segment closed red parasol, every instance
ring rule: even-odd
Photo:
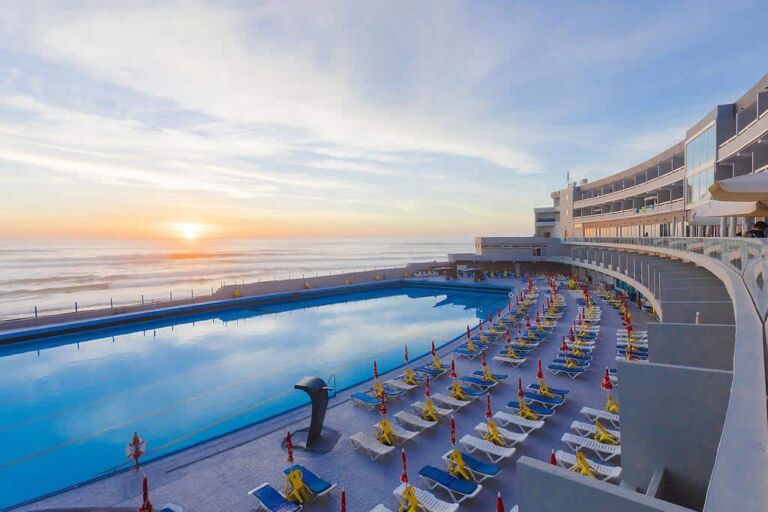
[[[537,371],[536,375],[538,380],[543,380],[544,376],[542,368],[542,362],[540,356],[538,359],[537,367]]]
[[[469,339],[471,339],[471,331],[469,325],[467,325],[466,328],[466,337]]]
[[[567,352],[569,349],[565,339],[565,336],[563,336],[562,339],[562,343],[560,348],[562,352]]]
[[[500,491],[497,495],[496,512],[505,512],[504,506],[502,498]]]
[[[557,461],[556,457],[555,452],[554,450],[551,450],[550,457],[550,464],[555,465],[557,465]]]
[[[346,493],[345,488],[342,488],[341,493],[341,512],[346,512]]]
[[[388,412],[388,411],[386,403],[386,393],[382,391],[381,395],[381,399],[379,408],[379,412],[382,417],[386,416]]]
[[[148,480],[146,476],[143,479],[142,493],[143,495],[142,504],[140,508],[139,507],[139,512],[153,512],[154,509],[149,497]]]
[[[293,455],[293,446],[292,442],[291,433],[292,432],[288,431],[285,440],[285,445],[287,452],[287,462],[291,464],[293,464],[294,460]]]
[[[481,355],[481,366],[483,367],[487,367],[487,360],[485,351],[483,351]]]
[[[374,360],[373,363],[373,375],[375,380],[378,380],[379,378],[379,374],[376,360]]]
[[[407,345],[405,345],[404,356],[405,365],[407,366],[409,363],[409,358],[408,349]]]
[[[518,390],[517,394],[518,398],[522,401],[524,397],[524,394],[522,386],[522,379],[523,378],[519,377],[518,382]]]
[[[490,394],[486,394],[486,405],[485,416],[487,419],[491,419],[492,415],[491,404],[491,399]]]
[[[430,380],[428,376],[425,382],[424,395],[426,398],[430,398],[431,394],[430,389]]]
[[[456,379],[458,377],[457,374],[456,370],[455,361],[456,360],[452,359],[451,364],[450,372],[450,376],[452,379]]]
[[[433,357],[436,356],[436,350],[434,340],[431,343],[431,353]]]
[[[402,449],[401,454],[402,469],[402,473],[400,479],[400,481],[404,483],[408,483],[407,466],[407,462],[406,453],[404,449]]]
[[[454,416],[451,416],[450,421],[450,439],[452,447],[456,447],[456,435],[455,420]]]
[[[609,375],[609,370],[606,366],[604,373],[600,386],[603,389],[609,391],[613,389],[613,385]]]

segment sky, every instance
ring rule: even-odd
[[[551,205],[550,192],[565,186],[566,176],[594,179],[627,168],[682,140],[686,129],[717,105],[734,101],[766,73],[768,3],[763,0],[644,2],[370,1],[107,2],[6,0],[0,13],[0,238],[72,237],[134,238],[193,237],[336,237],[526,235],[533,233],[532,207]]]

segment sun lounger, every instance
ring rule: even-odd
[[[439,487],[449,494],[454,502],[460,503],[466,499],[474,497],[482,490],[482,485],[475,482],[456,477],[444,470],[430,465],[426,465],[420,469],[418,473],[424,481],[427,487],[431,490]]]
[[[423,373],[430,376],[430,378],[437,378],[445,374],[449,370],[445,369],[441,370],[437,370],[429,366],[421,366],[413,369],[416,372]]]
[[[465,383],[479,387],[481,390],[485,391],[496,386],[499,383],[495,382],[491,382],[487,381],[471,376],[461,376],[458,380]]]
[[[596,478],[606,481],[616,480],[617,482],[620,477],[622,470],[621,466],[613,466],[605,465],[586,459]],[[576,455],[564,451],[558,450],[555,455],[558,465],[567,469],[572,469],[576,464]]]
[[[442,408],[434,405],[434,411],[438,416],[443,417],[450,415],[454,411],[449,408]],[[414,411],[420,414],[425,410],[426,404],[421,401],[417,401],[410,405]]]
[[[552,373],[556,375],[560,373],[565,373],[572,379],[574,379],[585,372],[585,368],[581,367],[569,368],[562,364],[551,363],[547,367]]]
[[[533,404],[528,404],[527,407],[534,413],[541,416],[549,416],[554,414],[554,409],[551,409]],[[520,405],[518,401],[515,400],[508,402],[506,407],[512,410],[516,411],[520,411]]]
[[[567,359],[563,357],[559,356],[553,359],[552,364],[558,364],[565,365],[567,360],[573,361],[577,367],[587,368],[591,362],[591,358],[588,360],[581,360],[574,358],[569,358]]]
[[[461,409],[472,402],[472,399],[468,400],[459,400],[449,395],[441,393],[434,393],[431,398],[435,401],[457,410]]]
[[[526,440],[529,434],[523,433],[513,432],[500,427],[497,427],[500,436],[507,444],[507,446],[513,446]],[[484,434],[488,433],[488,427],[487,423],[482,422],[477,424],[473,429],[480,434]]]
[[[352,435],[349,438],[353,446],[357,449],[363,449],[373,461],[382,456],[386,455],[395,449],[395,447],[390,445],[385,444],[380,441],[376,437],[364,432],[359,432]]]
[[[510,414],[502,411],[498,411],[493,416],[494,420],[501,425],[506,427],[510,425],[514,425],[523,433],[529,433],[544,426],[545,422],[542,420],[531,420],[522,417],[516,414]]]
[[[455,503],[449,503],[441,500],[428,491],[409,484],[413,487],[415,495],[418,500],[427,512],[456,512],[459,508],[459,504]],[[392,492],[400,501],[406,488],[406,484],[401,484]]]
[[[594,421],[600,419],[609,422],[615,428],[620,428],[620,416],[616,414],[611,413],[601,409],[597,409],[588,407],[582,407],[581,414],[585,416],[589,421],[594,423]]]
[[[494,356],[494,360],[500,363],[513,365],[513,367],[517,367],[527,361],[527,358],[517,359],[519,358],[510,358],[499,355],[500,356]]]
[[[351,398],[354,404],[362,406],[369,410],[373,410],[379,408],[381,403],[381,400],[366,393],[356,392],[351,394]]]
[[[405,390],[396,387],[387,383],[383,383],[382,387],[387,396],[387,399],[397,399],[406,392]],[[369,390],[369,394],[373,395],[373,391],[376,389],[372,387]],[[378,399],[376,396],[373,397]]]
[[[248,492],[248,494],[254,497],[257,501],[256,510],[265,510],[268,512],[297,512],[302,510],[302,505],[288,501],[283,495],[268,483],[264,483],[258,487]]]
[[[565,398],[561,395],[557,395],[553,397],[548,397],[533,391],[525,391],[524,396],[528,403],[538,403],[549,408],[553,409],[559,407],[565,403]]]
[[[455,355],[462,357],[466,357],[470,359],[475,359],[482,355],[482,350],[476,352],[465,349],[467,348],[458,347],[452,351]]]
[[[615,457],[619,457],[621,453],[621,449],[619,445],[612,445],[598,442],[589,438],[568,433],[564,433],[561,440],[574,451],[587,449],[593,451],[601,460],[606,461],[610,460]]]
[[[386,382],[384,386],[394,387],[403,392],[407,392],[419,386],[419,384],[409,384],[401,379],[393,379]]]
[[[311,491],[315,498],[329,494],[336,486],[336,482],[332,484],[324,480],[302,465],[300,464],[296,464],[285,469],[283,473],[287,474],[294,470],[299,470],[302,476],[302,480],[307,488]]]
[[[502,447],[486,440],[469,435],[465,435],[460,440],[460,444],[471,454],[477,451],[484,453],[492,463],[497,463],[501,460],[511,457],[516,452],[516,448],[512,447]]]
[[[495,380],[499,381],[504,380],[508,378],[508,374],[501,374],[491,373],[491,375]],[[473,372],[473,376],[476,376],[481,378],[482,379],[485,375],[482,370],[477,370]],[[487,381],[485,382],[489,382],[491,381]]]
[[[459,385],[459,387],[464,395],[466,397],[470,400],[474,400],[483,396],[484,396],[487,389],[479,390]],[[447,388],[450,392],[452,389],[452,385]]]
[[[393,422],[389,422],[392,434],[394,436],[396,444],[402,444],[409,440],[417,437],[420,432],[405,429]],[[379,422],[374,426],[378,429]]]
[[[498,464],[482,461],[465,452],[461,452],[461,456],[464,463],[464,467],[475,482],[480,483],[489,478],[493,478],[501,471],[502,467]],[[452,450],[445,453],[442,458],[448,464],[450,464],[450,457]]]
[[[372,508],[370,512],[393,512],[382,504],[378,504],[373,509]]]
[[[166,503],[163,507],[159,509],[159,512],[183,512],[183,508],[180,506],[176,505],[172,503]]]
[[[581,436],[588,436],[596,434],[596,428],[594,424],[587,423],[578,421],[573,421],[570,428],[574,431]],[[620,431],[611,429],[606,429],[607,432],[618,440],[620,440]]]
[[[591,362],[593,358],[591,353],[586,353],[586,351],[584,355],[576,355],[572,354],[570,350],[568,352],[564,352],[559,349],[556,361],[557,360],[568,358],[569,359],[573,359],[577,361],[586,363]]]
[[[419,416],[413,414],[405,411],[401,411],[393,415],[401,426],[414,428],[420,431],[424,431],[438,424],[436,422],[425,420]]]
[[[560,389],[556,388],[548,387],[548,390],[553,393],[559,395],[564,396],[568,395],[570,391],[567,389]],[[537,392],[541,389],[539,383],[532,383],[527,386],[527,389]]]

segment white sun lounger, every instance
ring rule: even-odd
[[[396,444],[402,444],[409,440],[414,438],[419,435],[420,431],[414,431],[405,429],[396,423],[390,422],[391,426],[392,434],[394,435]],[[378,422],[374,427],[378,428]]]
[[[401,411],[393,415],[401,425],[405,427],[411,427],[415,428],[419,431],[424,431],[438,424],[436,422],[425,420],[419,416],[413,414],[405,411]]]
[[[406,392],[418,387],[418,384],[409,384],[405,382],[401,379],[391,379],[385,383],[395,388],[402,390]]]
[[[382,504],[378,504],[377,506],[370,510],[372,511],[369,512],[393,512]]]
[[[494,360],[500,363],[512,365],[513,367],[517,367],[527,361],[527,358],[518,359],[516,358],[510,358],[502,356],[494,356]]]
[[[594,452],[601,460],[606,461],[621,455],[621,450],[620,446],[601,443],[589,438],[575,435],[568,433],[564,433],[561,440],[573,450],[587,449]]]
[[[411,484],[414,490],[416,497],[425,509],[427,512],[454,512],[459,509],[459,505],[456,503],[449,503],[441,500],[428,491],[419,488]],[[401,484],[392,492],[400,500],[405,490],[405,484]]]
[[[453,408],[457,411],[470,404],[473,400],[459,400],[449,395],[441,393],[434,393],[432,396],[433,400],[440,403]]]
[[[517,426],[520,431],[527,434],[544,426],[545,422],[542,420],[530,420],[522,417],[516,414],[510,414],[502,411],[498,411],[492,416],[496,421],[505,427],[511,425]]]
[[[576,421],[571,422],[571,429],[581,436],[585,436],[594,435],[596,432],[596,428],[594,424],[587,423]],[[620,431],[611,429],[606,429],[608,433],[620,440]]]
[[[598,419],[604,420],[609,422],[615,428],[620,428],[620,416],[603,410],[587,407],[582,407],[581,414],[585,416],[589,421],[593,422]]]
[[[526,440],[529,434],[523,433],[513,432],[497,426],[500,435],[508,444],[508,446],[513,446]],[[481,434],[486,434],[488,431],[488,427],[487,423],[482,422],[477,424],[474,428],[475,431]]]
[[[502,460],[513,456],[517,449],[513,447],[502,447],[480,438],[469,435],[465,435],[460,440],[460,442],[470,455],[476,451],[484,453],[489,459],[492,462],[497,463]]]
[[[606,481],[612,480],[617,481],[620,477],[622,470],[621,466],[612,466],[600,464],[587,458],[587,462],[594,473],[596,478]],[[576,464],[576,455],[564,451],[558,450],[555,455],[558,465],[567,469],[572,469]]]
[[[370,458],[374,461],[381,456],[387,455],[389,453],[394,450],[394,446],[387,445],[381,442],[375,437],[364,432],[359,432],[352,435],[349,438],[353,446],[357,449],[362,449],[367,452]]]
[[[454,411],[449,408],[442,408],[435,405],[434,410],[438,416],[443,417],[450,415]],[[421,414],[424,410],[426,406],[424,402],[418,401],[410,405],[416,413]]]

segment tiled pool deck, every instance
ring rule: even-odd
[[[172,501],[188,512],[228,511],[234,512],[255,510],[255,500],[246,493],[265,481],[281,489],[285,478],[281,472],[287,465],[285,452],[280,446],[286,431],[307,427],[310,409],[305,407],[282,416],[147,464],[138,473],[131,471],[114,475],[16,509],[27,511],[89,506],[139,508],[143,475],[149,476],[151,499],[156,508]],[[353,405],[349,398],[350,392],[368,389],[370,382],[332,398],[325,425],[340,432],[343,437],[330,453],[317,456],[297,449],[294,460],[340,486],[331,495],[309,504],[305,509],[326,512],[339,510],[340,487],[346,487],[348,511],[367,512],[379,502],[396,511],[397,505],[391,490],[398,486],[401,468],[399,449],[374,462],[362,451],[354,450],[347,437],[361,430],[371,432],[379,414]],[[476,511],[494,510],[497,491],[501,491],[508,509],[517,502],[515,460],[524,455],[547,461],[551,449],[567,449],[559,439],[575,419],[583,420],[579,413],[582,406],[603,407],[605,396],[599,385],[604,367],[615,367],[615,331],[622,326],[619,316],[612,307],[600,300],[603,313],[600,333],[592,365],[585,375],[573,380],[563,375],[553,376],[545,368],[545,379],[551,387],[571,389],[568,400],[543,427],[518,446],[514,458],[502,463],[504,468],[497,478],[483,482],[483,491],[475,498],[462,503],[461,510]],[[568,306],[554,334],[533,353],[534,357],[515,370],[488,359],[493,372],[510,374],[509,378],[492,392],[493,411],[503,410],[509,400],[516,399],[517,377],[521,376],[525,385],[535,381],[536,357],[541,357],[544,366],[552,360],[577,311],[575,296],[563,290]],[[406,444],[410,479],[419,484],[418,469],[427,464],[443,467],[441,456],[450,448],[448,420]],[[455,414],[458,438],[473,431],[473,427],[484,420],[485,400],[478,400]],[[401,400],[388,402],[390,416],[400,410],[410,410],[411,403],[422,398],[423,387],[405,395]],[[480,361],[456,358],[458,375],[467,375],[480,368]],[[644,329],[650,315],[633,309],[633,323],[637,329]],[[444,391],[450,382],[447,375],[432,383],[433,392]],[[444,362],[450,362],[451,345],[439,352]],[[508,280],[491,280],[492,284],[509,284]],[[493,347],[488,355],[494,355],[501,347]],[[397,375],[393,373],[381,376],[386,379]]]

